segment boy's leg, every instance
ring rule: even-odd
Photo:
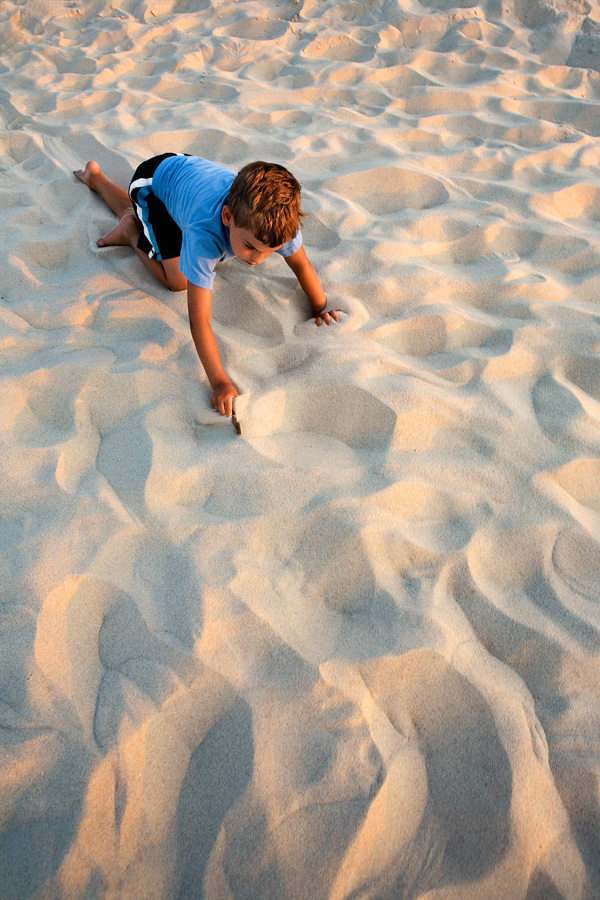
[[[179,269],[179,257],[172,259],[160,261],[155,257],[151,258],[149,257],[133,243],[132,245],[138,256],[142,261],[148,270],[166,287],[170,290],[176,292],[182,291],[187,289],[187,279]]]
[[[75,176],[81,181],[101,196],[114,214],[120,218],[125,214],[132,210],[131,200],[127,191],[110,181],[102,172],[97,162],[89,161],[84,170],[74,170]]]
[[[168,259],[161,261],[148,255],[137,247],[140,230],[140,226],[134,211],[129,193],[112,182],[103,174],[97,162],[89,161],[84,170],[73,171],[76,177],[101,196],[113,213],[119,217],[119,221],[115,228],[97,240],[97,245],[101,247],[110,246],[131,246],[149,271],[166,287],[172,291],[182,291],[187,289],[187,279],[179,269],[179,257]]]
[[[91,189],[100,195],[112,211],[119,219],[117,226],[106,234],[99,238],[97,242],[98,247],[111,246],[121,246],[130,245],[134,230],[138,233],[130,197],[127,191],[110,181],[102,172],[97,162],[89,161],[84,170],[74,170],[74,175]]]
[[[98,240],[98,246],[131,246],[149,271],[156,277],[159,282],[172,291],[182,291],[187,289],[187,279],[179,269],[179,257],[161,261],[154,257],[150,257],[137,246],[140,231],[140,227],[136,216],[132,212],[123,214],[117,226],[110,232]]]

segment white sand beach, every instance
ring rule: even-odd
[[[595,0],[250,0],[56,0],[4,0],[0,11],[0,899],[17,900],[594,900],[600,898],[600,4]],[[317,328],[292,273],[274,256],[252,271],[234,259],[216,270],[213,322],[225,366],[237,385],[242,436],[210,407],[210,389],[190,337],[185,293],[171,293],[155,282],[129,247],[97,248],[96,239],[116,223],[107,206],[71,173],[93,159],[124,188],[140,161],[167,150],[197,154],[237,170],[255,158],[283,163],[303,184],[304,243],[341,322]]]

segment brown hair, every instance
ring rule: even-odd
[[[250,230],[259,241],[269,247],[278,247],[293,239],[299,230],[301,218],[305,216],[300,205],[301,186],[292,174],[281,165],[257,161],[248,164],[242,168],[233,181],[226,204],[231,210],[235,223],[238,227]]]

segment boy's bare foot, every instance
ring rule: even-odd
[[[123,215],[114,229],[98,239],[97,244],[98,247],[114,246],[128,246],[136,247],[139,235],[139,226],[134,214],[131,212]]]
[[[95,176],[102,174],[99,164],[94,161],[89,161],[84,170],[76,170],[72,173],[82,182],[93,189],[92,182]]]

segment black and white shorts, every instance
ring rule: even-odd
[[[151,258],[155,257],[160,261],[179,257],[181,253],[182,239],[182,232],[167,210],[164,204],[152,192],[152,180],[157,168],[164,159],[172,156],[185,154],[165,153],[140,163],[135,172],[129,187],[129,195],[141,227],[137,247]]]

